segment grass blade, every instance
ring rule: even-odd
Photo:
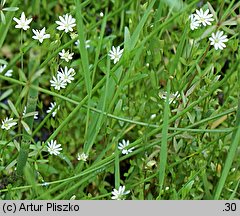
[[[167,161],[168,147],[167,149],[168,141],[168,135],[169,119],[169,115],[170,111],[169,106],[170,85],[170,80],[168,80],[167,87],[167,97],[165,103],[163,117],[162,135],[161,146],[160,154],[159,175],[159,192],[158,199],[161,199],[161,195],[164,183],[165,176],[165,172],[167,165]]]
[[[226,180],[235,156],[237,149],[239,145],[240,135],[240,98],[238,107],[237,116],[236,129],[232,136],[232,142],[228,151],[228,153],[224,166],[222,173],[220,178],[214,195],[214,199],[217,200],[220,198],[222,190],[223,190],[225,183]]]

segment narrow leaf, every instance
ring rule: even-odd
[[[30,128],[27,124],[27,123],[22,120],[21,121],[21,122],[24,128],[29,135],[33,134],[32,133]]]
[[[8,99],[8,104],[13,113],[18,117],[19,117],[19,115],[16,108],[13,103],[9,100]]]
[[[13,90],[11,89],[9,89],[3,93],[0,97],[0,101],[1,101],[6,98],[10,95],[12,94]]]
[[[9,8],[4,8],[1,10],[6,11],[13,11],[11,12],[16,11],[20,8],[16,7],[7,7]]]
[[[211,14],[213,14],[213,16],[216,22],[218,22],[218,18],[216,13],[214,9],[210,3],[208,2],[207,2],[209,10],[210,10]]]
[[[131,38],[129,30],[126,26],[124,29],[124,49],[125,51],[130,49],[130,36]]]
[[[19,71],[20,80],[22,80],[26,82],[27,82],[27,79],[24,73],[20,68]]]
[[[4,25],[6,24],[6,21],[4,13],[1,11],[0,10],[1,20]]]

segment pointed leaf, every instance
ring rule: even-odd
[[[6,21],[4,13],[1,11],[0,10],[1,20],[4,25],[6,24]]]
[[[4,4],[5,6],[6,0],[1,0],[1,4],[3,8]]]
[[[3,93],[0,97],[0,101],[1,101],[6,98],[10,95],[12,94],[13,90],[14,89],[9,89]]]
[[[15,139],[13,142],[18,151],[20,151],[20,145]]]
[[[39,113],[37,112],[30,112],[26,114],[21,118],[25,118],[33,116]]]
[[[9,63],[3,59],[0,59],[0,64],[8,65],[7,64]]]
[[[216,13],[212,6],[209,2],[207,2],[208,6],[208,7],[216,22],[218,22],[218,18]]]
[[[16,7],[9,7],[1,9],[4,11],[13,11],[11,12],[16,11],[20,8]]]
[[[22,80],[26,82],[27,82],[27,79],[24,73],[20,68],[19,71],[20,80]]]
[[[20,97],[21,98],[22,98],[28,93],[29,87],[30,86],[26,85],[21,92]]]
[[[31,129],[30,128],[27,124],[27,123],[22,120],[21,121],[21,122],[24,128],[29,135],[33,134],[32,133]]]
[[[39,70],[32,76],[31,81],[32,82],[42,75],[42,74],[45,70],[45,68],[42,68]]]
[[[5,104],[0,102],[0,107],[1,107],[6,110],[9,110],[9,107]]]
[[[4,169],[7,171],[13,167],[13,165],[14,167],[17,162],[16,158],[15,160],[14,160]]]
[[[130,36],[131,38],[129,30],[126,26],[124,29],[124,49],[125,51],[129,50],[130,44]]]
[[[19,115],[16,108],[13,103],[9,100],[8,99],[8,104],[13,113],[18,117],[19,117]]]

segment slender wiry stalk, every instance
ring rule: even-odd
[[[21,41],[20,42],[21,46],[20,46],[21,60],[21,69],[23,72],[23,51],[21,49],[22,49],[23,41],[23,31],[21,28],[21,40],[20,38]]]

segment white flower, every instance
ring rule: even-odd
[[[74,32],[71,32],[70,35],[71,39],[73,39],[79,36],[78,35],[78,34]]]
[[[29,24],[31,23],[32,19],[33,18],[27,19],[26,20],[25,14],[26,13],[22,12],[20,19],[18,19],[14,17],[13,20],[18,23],[17,24],[15,27],[16,28],[20,28],[21,30],[21,28],[26,31],[26,30],[30,28]]]
[[[61,77],[57,75],[57,79],[54,75],[52,78],[52,80],[50,80],[51,86],[53,86],[56,90],[60,90],[61,88],[65,88],[67,84],[66,81],[65,81],[60,78]]]
[[[152,119],[156,118],[157,115],[156,114],[152,114],[150,117],[150,119]]]
[[[56,104],[56,102],[52,103],[53,102],[50,103],[51,105],[47,111],[45,112],[49,113],[55,108]],[[52,112],[52,117],[56,117],[54,116],[56,115],[58,110],[60,109],[60,105],[58,105],[56,109]]]
[[[211,14],[207,14],[209,13],[209,9],[207,9],[204,13],[202,9],[198,10],[196,10],[195,18],[203,25],[205,26],[207,25],[211,25],[211,22],[215,20],[212,17],[214,16]]]
[[[85,48],[87,49],[91,47],[90,44],[91,40],[86,40],[85,43]],[[80,42],[78,39],[75,43],[76,46],[79,46]]]
[[[34,119],[38,119],[38,112],[36,111],[34,115]],[[25,116],[26,114],[26,107],[25,105],[24,110],[22,115]]]
[[[13,70],[8,70],[5,74],[5,76],[10,77],[12,77],[12,74]]]
[[[49,185],[49,183],[48,182],[44,182],[40,185],[44,187],[50,186]]]
[[[189,16],[190,22],[190,26],[191,30],[197,29],[200,25],[200,21],[197,19],[196,18],[194,14],[192,14]]]
[[[91,47],[90,44],[91,40],[87,40],[86,39],[85,44],[86,49],[90,48]]]
[[[226,45],[223,43],[225,42],[229,41],[228,40],[226,35],[223,35],[224,32],[222,31],[217,31],[215,35],[215,33],[212,33],[212,37],[211,37],[208,39],[212,42],[210,44],[215,46],[213,47],[217,50],[219,49],[223,50],[224,47],[225,49]]]
[[[84,153],[80,154],[78,152],[78,155],[77,160],[81,160],[86,162],[88,157],[88,155]]]
[[[17,124],[17,122],[15,122],[14,123],[13,118],[9,118],[9,120],[7,116],[5,119],[5,120],[2,121],[2,125],[1,128],[6,130],[10,130],[9,129]]]
[[[65,14],[67,15],[59,16],[60,21],[56,21],[56,22],[59,26],[56,28],[59,30],[64,30],[66,33],[70,31],[70,32],[73,31],[73,27],[76,26],[75,21],[76,21],[71,15]]]
[[[36,113],[34,115],[34,119],[38,119],[38,112],[36,110]]]
[[[125,186],[120,186],[118,190],[117,189],[113,189],[112,194],[114,196],[110,197],[115,200],[123,200],[125,199],[125,195],[129,194],[130,193],[129,189],[128,191],[125,191]]]
[[[178,91],[172,94],[170,94],[169,100],[169,104],[173,103],[171,102],[176,103],[176,100],[175,99],[180,97],[180,95]]]
[[[176,103],[176,100],[175,99],[180,97],[180,95],[178,91],[176,93],[172,94],[169,95],[169,104],[174,103]],[[160,91],[159,93],[159,97],[162,99],[166,100],[167,98],[167,92],[164,92]]]
[[[38,119],[38,112],[36,110],[36,113],[34,115],[34,119]]]
[[[74,195],[69,199],[71,200],[75,200],[76,199],[76,195]]]
[[[35,35],[31,37],[34,38],[32,39],[39,40],[40,43],[42,43],[44,39],[50,38],[50,34],[45,34],[45,26],[41,31],[37,30],[32,29],[34,30],[32,30]]]
[[[112,46],[112,50],[110,50],[108,55],[110,56],[111,60],[114,60],[114,64],[116,64],[120,59],[122,55],[124,49],[120,50],[120,49],[119,45],[116,49],[114,46]]]
[[[4,75],[8,77],[11,77],[12,75],[13,70],[11,68],[9,71],[8,69]],[[0,73],[4,72],[3,71],[7,66],[8,65],[1,65],[0,68]]]
[[[56,140],[52,140],[49,142],[48,143],[47,149],[48,151],[52,156],[52,154],[56,155],[60,154],[61,149],[62,151],[61,144],[57,144],[57,141]]]
[[[126,148],[129,144],[129,140],[125,141],[123,138],[122,143],[119,143],[118,148],[118,149],[122,150],[122,154],[127,154],[132,152],[134,148],[135,147],[129,148],[131,149],[126,149]]]
[[[75,70],[73,68],[67,69],[69,68],[65,66],[64,68],[64,72],[62,68],[59,69],[62,71],[58,71],[57,76],[60,77],[61,80],[67,83],[72,83],[70,82],[74,80]]]
[[[22,115],[25,116],[26,114],[26,107],[25,105]]]
[[[74,53],[69,53],[69,50],[66,52],[64,48],[60,53],[59,51],[59,55],[62,57],[59,57],[67,62],[69,62],[69,60],[72,60]]]

